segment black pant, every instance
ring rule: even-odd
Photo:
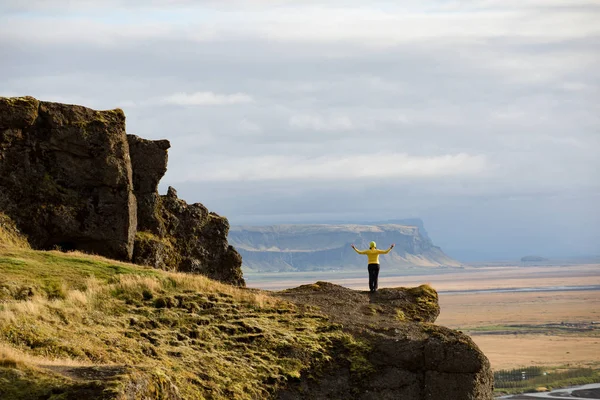
[[[378,286],[378,276],[380,268],[380,264],[368,264],[369,282],[369,290],[373,292],[377,290]]]

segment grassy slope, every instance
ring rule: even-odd
[[[3,244],[0,231],[0,399],[136,398],[145,395],[154,398],[268,398],[289,380],[295,380],[305,370],[315,371],[334,358],[355,361],[362,345],[315,312],[251,290],[234,288],[202,277],[164,272],[78,253],[42,252],[11,244]]]

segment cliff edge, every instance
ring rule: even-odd
[[[358,338],[366,349],[362,358],[358,358],[348,365],[338,365],[316,378],[302,380],[279,394],[279,399],[371,399],[384,400],[388,399],[485,400],[493,398],[493,374],[488,360],[471,339],[463,333],[433,324],[440,312],[437,292],[428,285],[411,288],[384,288],[374,293],[357,291],[326,282],[318,282],[276,293],[280,297],[298,304],[314,306],[327,315],[331,323],[340,325],[347,332]]]
[[[168,270],[198,273],[236,285],[244,285],[241,269],[241,257],[227,241],[229,226],[227,219],[210,212],[201,204],[188,204],[178,198],[173,188],[164,197],[158,194],[158,183],[166,171],[169,145],[167,140],[152,141],[126,134],[124,113],[121,109],[98,111],[80,106],[39,101],[33,97],[0,98],[0,211],[9,216],[35,249],[78,250]]]

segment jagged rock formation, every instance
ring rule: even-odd
[[[229,239],[242,255],[245,267],[253,271],[296,271],[332,269],[347,269],[364,267],[366,261],[351,249],[350,244],[354,243],[357,247],[365,249],[371,240],[377,241],[379,248],[385,248],[393,243],[397,244],[393,251],[379,260],[383,267],[419,266],[432,267],[453,267],[460,266],[459,262],[449,257],[426,236],[421,234],[418,226],[391,224],[361,225],[353,224],[331,225],[326,224],[310,225],[236,226],[231,229]]]
[[[161,197],[158,192],[158,184],[167,168],[169,142],[165,140],[155,141],[142,139],[134,135],[128,135],[133,173],[133,184],[138,206],[138,232],[135,241],[133,261],[139,264],[152,266],[156,268],[203,274],[215,279],[237,285],[245,285],[241,270],[242,258],[227,241],[229,226],[227,219],[209,211],[200,203],[188,205],[185,201],[178,198],[176,190],[170,186],[167,195]]]
[[[388,400],[396,399],[413,400],[491,400],[493,396],[493,374],[488,360],[471,339],[463,333],[432,324],[440,313],[437,292],[427,285],[414,288],[384,288],[373,294],[353,290],[325,282],[316,283],[282,291],[278,295],[297,304],[315,306],[329,316],[331,323],[342,325],[344,330],[361,339],[368,345],[367,357],[358,364],[336,364],[316,377],[304,378],[279,394],[279,400],[306,399],[366,399]]]
[[[242,258],[232,246],[227,244],[227,237],[229,229],[229,224],[227,219],[207,210],[203,205],[198,203],[189,205],[184,201],[178,198],[176,190],[169,186],[167,195],[157,198],[156,214],[151,215],[148,220],[140,221],[140,225],[150,227],[149,232],[157,232],[156,235],[146,232],[140,232],[136,238],[134,261],[139,264],[151,265],[163,269],[172,269],[174,265],[178,271],[196,273],[201,273],[215,279],[237,285],[245,286],[241,270]]]
[[[168,196],[159,196],[158,183],[166,171],[169,142],[165,140],[153,141],[126,134],[123,110],[96,111],[80,106],[38,101],[31,97],[15,98],[0,98],[0,212],[5,213],[28,238],[33,247],[39,249],[61,248],[67,250],[76,249],[116,259],[130,261],[165,269],[198,273],[236,285],[244,285],[241,270],[241,256],[227,243],[228,221],[207,210],[200,204],[188,205],[171,190]]]
[[[147,140],[131,134],[127,136],[131,161],[133,172],[133,187],[137,202],[137,230],[150,232],[154,234],[161,235],[165,234],[164,227],[160,218],[160,196],[157,189],[161,179],[167,171],[168,155],[167,151],[170,147],[169,140]]]

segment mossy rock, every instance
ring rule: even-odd
[[[136,264],[150,266],[154,268],[173,271],[177,269],[177,265],[179,264],[180,256],[172,244],[168,239],[159,237],[149,232],[137,231],[135,238],[133,256],[133,260]]]
[[[0,97],[0,129],[5,129],[12,128],[23,129],[30,126],[34,123],[38,116],[39,101],[34,98],[29,96],[23,97],[11,97],[13,98]]]

